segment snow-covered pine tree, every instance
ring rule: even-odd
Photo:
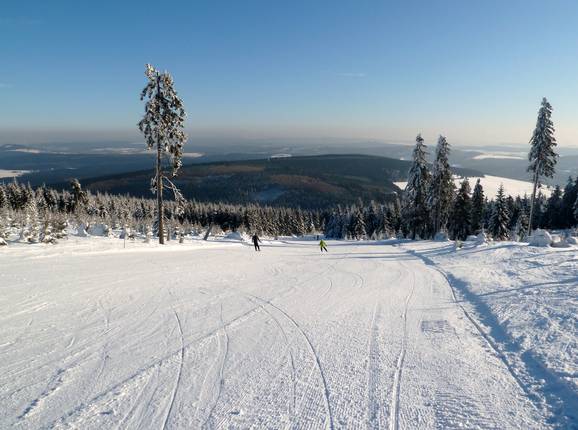
[[[8,205],[6,193],[2,184],[0,184],[0,209],[5,207]]]
[[[349,230],[350,234],[353,239],[358,240],[365,239],[367,236],[365,223],[362,211],[358,207],[353,213],[351,217],[351,221]]]
[[[369,206],[365,212],[365,218],[366,232],[369,237],[373,238],[377,238],[378,231],[381,223],[379,217],[379,209],[375,202],[372,200],[369,205]]]
[[[0,246],[6,246],[9,233],[10,223],[8,212],[7,205],[0,207]]]
[[[471,217],[472,209],[470,193],[471,189],[467,177],[462,182],[455,198],[450,223],[450,231],[453,239],[465,240],[471,232]]]
[[[426,200],[430,177],[426,159],[425,145],[421,133],[416,136],[416,145],[413,152],[413,161],[408,174],[408,182],[403,194],[402,209],[402,217],[405,227],[412,239],[418,237],[425,237],[429,220],[428,211]]]
[[[451,211],[455,187],[452,177],[451,167],[449,161],[450,146],[445,137],[440,135],[437,143],[435,159],[433,163],[432,174],[427,202],[431,218],[432,226],[432,237],[445,228]]]
[[[75,212],[81,207],[86,205],[88,201],[87,193],[82,188],[80,183],[78,179],[74,178],[70,180],[70,184],[72,191],[71,208],[71,212]]]
[[[489,234],[496,240],[507,240],[509,237],[509,231],[508,226],[510,218],[507,207],[506,200],[504,193],[503,185],[501,184],[495,199],[489,224]]]
[[[473,234],[478,234],[482,230],[483,226],[483,219],[485,203],[484,192],[479,177],[476,182],[472,196],[471,215],[471,229]]]
[[[34,195],[28,201],[27,206],[26,204],[25,222],[21,235],[21,239],[29,243],[38,243],[39,241],[40,231],[38,219],[38,212]]]
[[[516,224],[514,229],[514,233],[518,241],[522,241],[526,238],[528,225],[528,218],[524,209],[519,212],[516,222]]]
[[[56,238],[55,237],[52,233],[52,228],[51,223],[49,219],[45,219],[44,222],[42,230],[40,236],[40,240],[42,243],[51,244],[56,244],[57,242]]]
[[[548,198],[544,215],[544,223],[546,228],[551,229],[558,229],[563,228],[562,211],[562,191],[559,185],[557,185],[552,192],[551,196]]]
[[[574,182],[572,178],[573,177],[569,177],[566,186],[565,186],[563,195],[561,212],[561,218],[563,222],[562,228],[570,228],[574,226],[578,221],[574,216],[573,205],[578,197],[578,176]]]
[[[538,114],[537,123],[530,142],[531,148],[528,156],[530,163],[528,168],[528,172],[533,172],[533,189],[530,206],[530,213],[528,231],[529,236],[533,225],[533,216],[536,194],[536,192],[540,185],[540,177],[552,178],[555,172],[555,166],[557,162],[557,155],[554,149],[557,144],[554,135],[554,125],[551,119],[552,111],[552,107],[545,97],[543,99]]]
[[[172,166],[171,177],[175,177],[182,164],[182,152],[187,136],[184,131],[184,124],[186,115],[183,103],[176,93],[172,76],[167,72],[161,73],[147,63],[145,72],[148,82],[141,94],[141,100],[147,99],[145,106],[145,113],[143,119],[139,122],[138,127],[145,137],[147,149],[152,149],[156,146],[157,155],[156,160],[156,175],[151,181],[151,190],[157,195],[157,209],[158,217],[157,221],[159,234],[159,243],[164,245],[164,213],[163,190],[165,186],[171,189],[178,204],[178,208],[182,209],[185,203],[182,195],[178,189],[163,170],[163,156],[170,157]]]

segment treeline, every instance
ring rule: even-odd
[[[223,232],[238,231],[273,237],[324,233],[327,238],[344,239],[379,239],[392,237],[429,238],[435,237],[430,206],[425,204],[418,220],[417,213],[408,210],[407,198],[385,205],[374,202],[343,207],[339,206],[332,210],[305,210],[290,208],[187,201],[181,211],[173,201],[167,201],[165,211],[165,234],[171,239],[190,234],[203,234],[210,225]],[[158,236],[155,200],[97,193],[93,194],[82,189],[78,181],[72,180],[70,190],[59,191],[43,186],[36,188],[15,181],[5,185],[0,183],[0,240],[5,243],[11,232],[18,232],[20,241],[53,243],[66,235],[67,228],[72,224],[86,228],[98,225],[104,234],[120,229],[143,235]],[[483,230],[496,240],[522,240],[528,225],[530,198],[505,196],[502,189],[492,201],[486,197],[478,179],[472,193],[467,177],[457,190],[451,185],[450,211],[441,210],[441,231],[452,239],[464,239]],[[564,189],[555,186],[549,199],[540,193],[536,199],[533,220],[536,227],[548,229],[567,229],[578,225],[578,180],[570,178]]]
[[[43,186],[34,189],[29,185],[20,184],[15,181],[6,185],[0,185],[0,235],[6,239],[9,229],[21,230],[24,239],[33,242],[42,241],[43,231],[50,230],[52,238],[56,233],[62,235],[67,225],[71,223],[87,227],[91,225],[102,225],[112,230],[121,228],[144,234],[149,232],[158,237],[157,224],[156,200],[98,193],[93,194],[82,189],[78,180],[72,180],[70,190],[59,191]],[[194,233],[197,234],[211,225],[225,232],[238,230],[252,232],[273,237],[281,235],[302,235],[315,232],[322,233],[327,214],[319,211],[306,211],[298,209],[248,205],[244,206],[219,203],[203,203],[190,200],[180,207],[173,201],[167,201],[164,209],[165,233],[170,236]]]
[[[457,189],[454,183],[452,171],[448,160],[450,149],[445,137],[440,136],[436,149],[435,160],[430,170],[426,159],[426,149],[422,137],[418,134],[413,155],[413,163],[409,173],[408,182],[402,201],[402,233],[405,237],[426,239],[444,235],[452,239],[465,240],[470,234],[478,234],[483,230],[496,240],[523,240],[528,233],[530,217],[534,228],[553,229],[567,229],[578,225],[578,177],[575,181],[570,177],[565,187],[556,186],[548,199],[539,191],[534,199],[534,207],[532,212],[532,200],[529,196],[519,197],[506,196],[501,186],[496,196],[485,197],[483,188],[478,179],[472,192],[470,182],[466,177]]]

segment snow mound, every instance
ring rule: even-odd
[[[488,240],[486,233],[483,231],[477,235],[476,240],[477,244],[482,245],[480,244],[485,244],[489,241]]]
[[[447,241],[449,240],[448,235],[446,232],[437,232],[434,238],[435,241]]]
[[[477,242],[478,240],[478,236],[474,235],[469,235],[468,237],[467,235],[466,242]]]
[[[87,227],[88,227],[85,223],[81,223],[78,225],[77,232],[77,236],[82,237],[88,237],[89,235],[87,231]]]
[[[233,232],[231,232],[227,233],[224,237],[224,239],[237,241],[244,242],[248,241],[248,237],[247,237],[239,232],[237,231]]]
[[[110,233],[110,228],[105,224],[99,223],[97,224],[91,225],[87,230],[88,234],[92,235],[93,236],[109,236],[111,232]]]
[[[578,245],[578,238],[573,236],[568,236],[566,239],[566,243],[568,243],[570,245]]]
[[[544,247],[548,247],[553,243],[551,235],[547,231],[540,229],[536,229],[533,233],[528,239],[530,247],[531,246]]]

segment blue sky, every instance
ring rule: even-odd
[[[143,65],[148,62],[172,73],[189,114],[188,126],[194,135],[277,137],[329,137],[410,141],[421,130],[430,142],[440,132],[455,144],[527,143],[532,131],[541,97],[547,96],[554,107],[554,119],[560,144],[578,146],[578,1],[462,1],[300,1],[226,1],[140,2],[125,1],[73,2],[56,0],[11,2],[3,5],[0,14],[0,133],[24,136],[64,136],[71,133],[95,137],[136,136],[136,124],[143,110],[138,94],[145,82]]]

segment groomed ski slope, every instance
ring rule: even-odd
[[[553,401],[528,385],[476,318],[476,307],[464,301],[446,273],[435,265],[431,250],[449,246],[430,242],[419,243],[329,242],[329,254],[320,255],[314,241],[266,242],[259,254],[247,245],[235,243],[170,244],[164,248],[142,244],[130,244],[123,250],[118,239],[92,238],[49,247],[39,245],[1,250],[0,261],[0,428],[150,429],[255,428],[335,429],[339,428],[398,429],[466,428],[533,429],[573,426],[559,416],[551,416]]]

